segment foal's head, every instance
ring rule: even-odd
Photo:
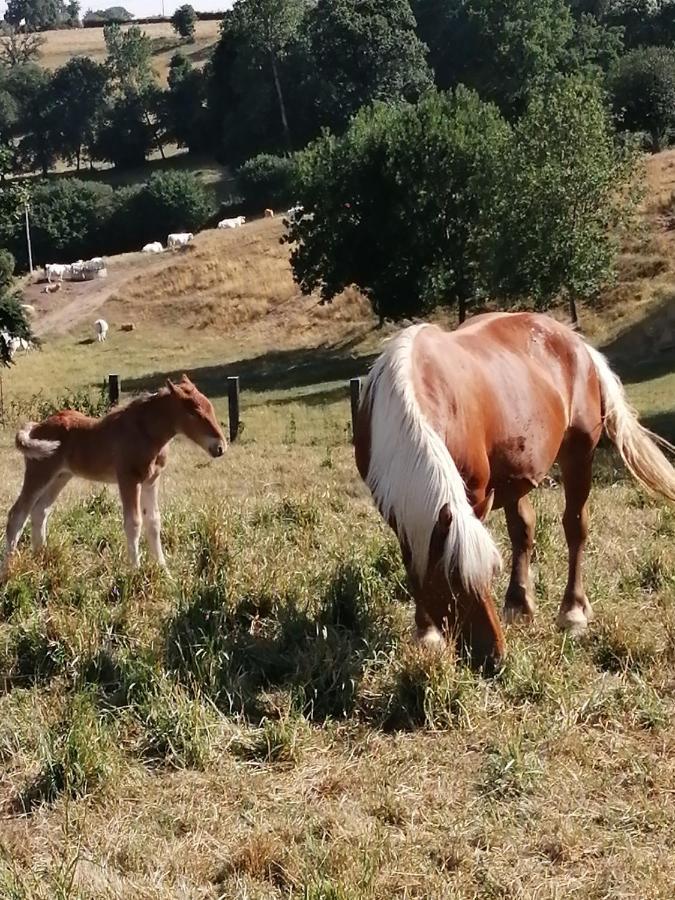
[[[176,423],[178,431],[203,448],[214,458],[222,456],[227,446],[227,441],[216,418],[214,409],[208,398],[201,393],[185,374],[176,385],[168,379],[167,386],[175,409]]]

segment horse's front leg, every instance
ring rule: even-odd
[[[155,476],[154,478],[144,483],[141,490],[141,500],[143,523],[150,553],[152,557],[160,567],[166,568],[166,563],[161,542],[161,522],[158,499],[159,477]]]
[[[136,477],[125,474],[119,474],[118,479],[120,495],[123,509],[124,527],[127,539],[129,560],[133,568],[137,568],[139,564],[139,546],[141,527],[141,509],[140,505],[141,489],[141,484]]]
[[[536,607],[532,588],[530,564],[534,543],[536,517],[534,509],[528,497],[523,495],[519,500],[506,504],[504,508],[508,531],[512,546],[512,564],[510,581],[507,589],[504,606],[504,617],[507,622],[522,620],[529,621],[533,618]]]

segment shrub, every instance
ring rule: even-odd
[[[8,251],[0,248],[0,291],[6,289],[11,283],[13,277],[15,266],[15,261],[14,256]]]
[[[143,188],[134,194],[129,194],[125,212],[120,212],[125,223],[123,233],[136,236],[135,246],[150,240],[165,240],[166,234],[175,231],[196,231],[203,227],[210,215],[211,208],[208,196],[203,186],[193,174],[187,172],[173,171],[153,175]]]
[[[654,152],[661,150],[668,142],[669,133],[675,122],[675,50],[663,47],[644,47],[632,51],[621,58],[610,77],[610,86],[615,112],[628,130],[647,133],[650,137],[651,147]]]
[[[261,154],[250,159],[239,168],[238,175],[239,184],[247,207],[261,209],[271,206],[286,207],[295,201],[297,186],[297,164],[293,157],[281,157],[269,154]]]

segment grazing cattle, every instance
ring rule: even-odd
[[[169,249],[177,249],[188,245],[193,239],[193,233],[175,233],[173,234],[169,234],[167,240],[167,245]]]
[[[237,216],[239,217],[224,219],[219,222],[217,227],[220,229],[233,229],[241,227],[247,222],[245,216]]]
[[[415,602],[418,639],[428,645],[442,644],[446,635],[455,637],[477,665],[497,666],[505,653],[504,635],[490,594],[492,577],[501,564],[498,549],[483,523],[492,508],[504,508],[514,556],[504,610],[506,620],[531,619],[535,609],[530,570],[536,513],[526,495],[543,480],[556,459],[560,465],[566,504],[563,522],[569,553],[569,575],[558,615],[558,626],[576,636],[584,631],[593,613],[583,587],[581,561],[588,530],[588,501],[594,452],[604,429],[632,474],[644,487],[675,501],[675,472],[656,444],[671,447],[641,426],[625,395],[623,386],[602,355],[585,343],[579,335],[547,316],[527,313],[495,313],[477,316],[451,334],[429,324],[410,326],[391,341],[371,370],[360,405],[355,428],[356,464],[382,515],[397,534]]]
[[[58,282],[51,284],[47,283],[41,292],[47,294],[52,294],[57,292],[61,290],[62,286],[62,282]]]
[[[264,218],[274,218],[274,212],[271,208],[266,208],[264,211]]]
[[[12,335],[5,331],[1,331],[0,334],[0,340],[4,344],[7,355],[11,361],[18,351],[29,352],[32,348],[32,344],[28,341],[18,336]]]
[[[22,310],[28,315],[35,315],[36,311],[34,305],[22,303],[21,306]]]
[[[55,279],[62,281],[69,271],[69,266],[65,264],[47,264],[44,268],[47,281],[50,283]]]
[[[164,249],[160,241],[156,241],[147,244],[143,246],[142,251],[144,253],[162,253]]]
[[[161,543],[158,498],[159,479],[166,464],[168,444],[178,434],[183,434],[216,459],[224,454],[227,443],[210,402],[184,375],[178,385],[170,382],[157,393],[140,397],[100,418],[91,418],[73,410],[61,411],[37,424],[29,423],[23,426],[15,437],[16,446],[25,458],[25,473],[22,489],[8,516],[5,553],[0,578],[7,578],[11,559],[29,514],[32,522],[32,546],[36,553],[45,545],[48,517],[58,496],[74,475],[96,482],[118,483],[122,504],[129,557],[133,567],[138,567],[141,520],[144,525],[151,555],[161,567],[166,565]]]
[[[98,342],[105,342],[107,338],[107,334],[109,329],[108,323],[103,319],[99,319],[95,321],[94,326],[97,339]]]

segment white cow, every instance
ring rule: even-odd
[[[143,246],[142,251],[144,253],[162,253],[164,249],[160,241],[149,243]]]
[[[109,328],[108,323],[102,319],[97,319],[94,324],[96,334],[98,342],[102,342],[106,341],[107,335]]]
[[[55,277],[57,279],[62,282],[64,278],[68,273],[70,266],[63,264],[46,264],[44,268],[46,277],[50,284]]]
[[[167,242],[167,247],[170,249],[174,249],[186,246],[193,240],[193,233],[174,233],[168,235]]]
[[[2,331],[0,334],[0,340],[4,343],[11,360],[19,350],[26,352],[32,349],[32,345],[24,339],[17,336],[10,335],[7,331]]]
[[[297,204],[288,210],[287,210],[285,218],[287,219],[290,224],[295,224],[302,216],[304,212],[304,208],[301,204]]]
[[[220,229],[233,229],[238,228],[242,226],[246,223],[246,217],[241,215],[234,218],[230,218],[224,219],[219,222],[217,227]]]

